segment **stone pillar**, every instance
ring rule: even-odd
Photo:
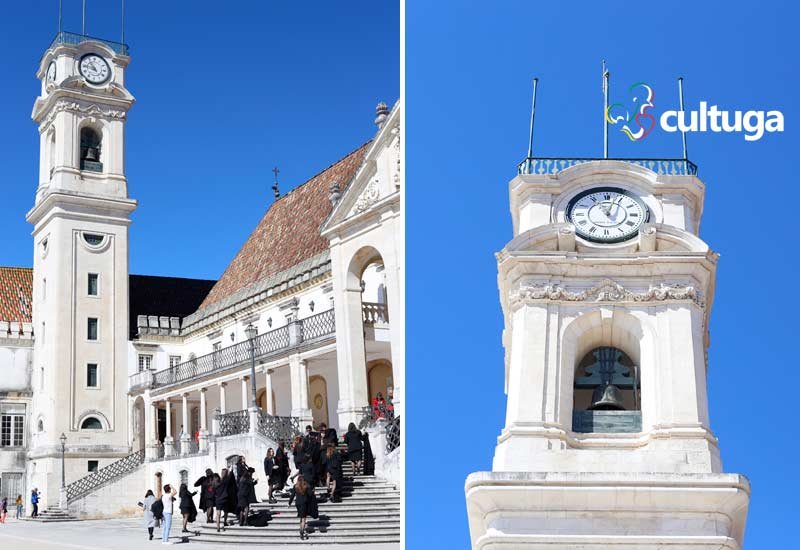
[[[219,408],[220,414],[226,414],[226,383],[222,381],[219,385],[220,400],[220,404]]]
[[[299,355],[296,354],[289,357],[290,373],[291,401],[291,415],[300,419],[302,424],[301,429],[312,421],[312,413],[308,403],[308,372],[307,361],[300,359]]]
[[[273,389],[272,387],[271,370],[265,368],[265,392],[266,412],[271,415],[275,415],[272,398]]]
[[[334,302],[337,340],[337,365],[339,393],[338,408],[339,426],[342,430],[351,422],[358,424],[363,414],[363,409],[369,405],[366,369],[366,359],[362,311],[361,288],[342,288],[342,297]]]
[[[200,388],[200,419],[199,442],[199,450],[204,453],[208,447],[207,413],[206,392],[208,388]]]
[[[248,376],[243,376],[241,379],[242,404],[241,410],[248,410],[248,401],[247,382],[249,378]]]
[[[172,456],[175,454],[174,441],[172,436],[171,415],[171,404],[168,397],[165,401],[166,423],[166,435],[164,441],[164,456]]]
[[[150,401],[148,397],[145,401],[145,424],[144,428],[145,436],[145,448],[146,460],[154,460],[157,456],[157,443],[158,425],[157,423],[158,413],[157,403]]]
[[[182,428],[180,437],[181,453],[183,455],[189,454],[190,450],[191,435],[190,434],[188,419],[188,393],[182,393]]]

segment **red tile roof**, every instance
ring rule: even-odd
[[[0,321],[7,321],[30,322],[32,314],[32,298],[33,272],[32,268],[6,267],[0,267]]]
[[[320,227],[333,209],[329,199],[329,186],[336,181],[343,191],[362,163],[370,141],[274,202],[201,305],[200,309],[220,301],[245,288],[266,278],[288,269],[327,250],[329,246],[328,241],[320,236]]]

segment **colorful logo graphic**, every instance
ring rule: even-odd
[[[639,82],[630,86],[629,91],[631,95],[633,105],[631,109],[620,103],[615,103],[608,106],[605,111],[605,120],[612,125],[622,124],[620,130],[632,141],[641,141],[655,128],[657,123],[655,117],[646,111],[654,107],[654,93],[651,87],[644,82]]]

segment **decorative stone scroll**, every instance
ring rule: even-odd
[[[46,118],[40,126],[43,130],[48,127],[59,112],[66,111],[78,113],[85,115],[102,118],[123,120],[127,117],[124,111],[108,109],[105,110],[95,104],[84,106],[77,102],[59,101],[50,111]]]
[[[354,213],[360,213],[366,210],[371,206],[378,201],[380,197],[379,180],[376,178],[369,183],[357,200],[354,209]]]
[[[570,291],[561,286],[547,283],[525,286],[511,292],[509,297],[512,307],[531,302],[544,301],[589,302],[640,302],[685,301],[691,301],[701,307],[705,308],[705,302],[700,292],[692,286],[671,285],[663,283],[659,286],[652,286],[645,292],[633,292],[612,280],[605,279],[596,285],[588,289],[580,291]]]

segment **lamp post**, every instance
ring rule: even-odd
[[[60,437],[61,447],[62,463],[61,489],[65,488],[65,447],[67,439],[66,435],[63,432]]]
[[[252,395],[251,408],[257,408],[256,385],[255,360],[255,339],[258,333],[257,329],[251,322],[245,329],[245,334],[250,342],[251,362],[251,381]]]

